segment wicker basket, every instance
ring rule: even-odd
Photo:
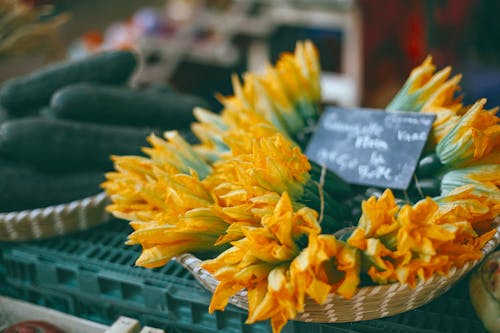
[[[457,281],[468,273],[472,268],[478,264],[480,260],[467,263],[463,267],[451,269],[447,276],[435,275],[426,281],[420,281],[414,289],[406,285],[395,283],[386,285],[362,287],[351,299],[347,300],[337,295],[330,294],[326,302],[321,305],[310,299],[306,299],[305,311],[297,315],[296,320],[307,322],[349,322],[373,319],[390,316],[417,308],[429,302],[449,290]],[[175,259],[192,273],[195,278],[209,291],[214,292],[218,282],[210,273],[200,267],[201,260],[190,254],[183,254]],[[500,243],[500,221],[497,217],[495,221],[497,231],[493,238],[481,250],[486,255],[494,251]],[[248,309],[248,305],[246,291],[242,291],[231,298],[230,303],[241,308]]]
[[[4,213],[0,213],[0,241],[23,241],[39,239],[68,234],[73,232],[80,231],[107,221],[110,219],[110,214],[106,212],[105,207],[109,204],[109,200],[105,193],[100,193],[96,195],[67,203],[36,209]]]

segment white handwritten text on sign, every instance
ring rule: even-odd
[[[399,189],[406,189],[410,182],[417,163],[430,131],[435,116],[431,114],[425,114],[410,112],[385,112],[381,110],[367,109],[344,109],[331,107],[326,109],[306,150],[307,157],[326,166],[350,183]]]

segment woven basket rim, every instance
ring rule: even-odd
[[[360,287],[352,298],[347,300],[336,294],[330,293],[325,303],[321,305],[316,303],[311,299],[306,299],[304,312],[298,314],[294,320],[309,322],[348,322],[375,319],[393,315],[414,309],[431,301],[448,290],[457,282],[477,265],[500,244],[500,217],[494,219],[496,234],[482,247],[483,259],[467,262],[463,267],[454,267],[445,275],[435,274],[427,280],[419,280],[414,288],[398,282],[383,285],[367,286]],[[179,263],[187,269],[204,288],[213,293],[218,282],[209,272],[200,267],[202,260],[187,252],[175,258]],[[247,293],[244,289],[229,299],[229,303],[243,309],[248,310]],[[372,299],[377,299],[373,306],[368,305]],[[391,306],[391,301],[393,305],[401,303],[401,306]]]
[[[110,215],[105,208],[109,202],[109,198],[103,190],[97,194],[68,202],[32,209],[0,213],[0,241],[25,241],[63,235],[84,230],[110,220]]]

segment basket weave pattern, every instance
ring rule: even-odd
[[[109,204],[109,200],[105,193],[100,193],[91,197],[62,204],[37,209],[14,212],[0,213],[0,241],[20,241],[40,239],[68,234],[73,232],[80,231],[107,221],[110,219],[110,214],[106,212],[105,207]]]
[[[297,315],[296,320],[307,322],[349,322],[374,319],[394,315],[417,308],[431,301],[444,293],[448,290],[478,264],[480,260],[469,262],[459,268],[452,268],[447,275],[435,275],[425,281],[420,280],[415,288],[397,283],[385,285],[362,287],[352,298],[347,300],[338,295],[330,294],[324,304],[318,304],[311,299],[306,299],[305,311]],[[193,274],[196,279],[209,291],[214,292],[218,282],[210,273],[200,267],[201,260],[190,254],[184,254],[175,258],[177,261]],[[493,238],[485,244],[482,250],[485,256],[493,251],[500,243],[500,219],[496,218],[496,232]],[[243,291],[230,298],[230,303],[244,309],[248,309],[247,292]]]

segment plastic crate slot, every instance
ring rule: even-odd
[[[101,250],[100,248],[92,248],[86,255],[88,258],[93,259],[91,258],[96,258],[99,254]]]
[[[32,245],[35,247],[38,245],[40,247],[44,247],[44,245],[45,245],[47,249],[51,249],[57,251],[61,251],[66,245],[65,243],[59,240],[57,240],[53,242],[54,243],[48,242],[40,243],[36,245]]]
[[[101,236],[97,235],[97,234],[92,237],[91,238],[92,241],[92,238],[104,245],[107,246],[113,246],[109,243],[112,243],[113,237],[113,236],[108,233]]]
[[[131,253],[139,253],[140,251],[140,247],[138,246],[134,246],[125,244],[124,242],[125,242],[126,238],[124,238],[124,241],[117,244],[116,243],[116,248],[122,251],[125,251]]]
[[[78,285],[77,280],[77,276],[75,271],[69,269],[58,267],[57,269],[56,267],[56,272],[59,283],[60,283],[66,286],[77,287]]]
[[[225,332],[233,331],[236,332],[244,332],[244,326],[249,326],[244,324],[245,320],[240,313],[231,311],[227,309],[224,311],[214,311],[215,318],[215,322],[217,330],[222,330]],[[261,331],[264,332],[266,331]]]
[[[110,242],[109,245],[115,247],[115,246],[124,245],[124,244],[127,239],[128,235],[126,234],[119,233],[115,233],[113,234],[113,238]],[[125,246],[127,246],[126,244]]]
[[[35,271],[33,262],[27,262],[26,260],[19,258],[16,259],[12,258],[6,258],[8,274],[7,275],[8,280],[14,279],[15,280],[20,280],[25,283],[34,283]]]
[[[168,309],[170,314],[176,315],[172,318],[174,318],[177,320],[186,320],[186,318],[191,318],[191,303],[188,301],[186,301],[178,299],[171,297],[168,303],[169,308]]]
[[[79,251],[79,244],[76,242],[68,242],[68,243],[65,247],[65,252],[69,254],[81,252]]]
[[[116,281],[101,277],[98,278],[98,282],[100,289],[101,293],[106,295],[111,296],[118,298],[121,298],[122,296],[120,283]]]
[[[121,287],[122,289],[121,291],[124,299],[133,301],[144,304],[144,296],[142,292],[142,287],[138,285],[130,284],[123,283]]]
[[[404,333],[408,331],[408,327],[404,325],[398,323],[394,321],[390,321],[388,317],[383,319],[377,319],[363,322],[355,323],[351,323],[357,330],[361,332],[386,333]],[[425,331],[415,328],[415,332],[423,332]],[[329,325],[335,325],[333,324],[326,324]]]
[[[193,288],[185,287],[173,284],[170,287],[169,292],[172,296],[179,300],[183,300],[193,304],[209,305],[211,300],[211,295],[206,291],[201,292],[198,290]]]
[[[114,320],[110,318],[105,316],[108,312],[109,305],[105,303],[101,302],[86,302],[82,300],[76,299],[76,309],[79,317],[81,317],[93,321],[104,324],[111,324]]]
[[[246,313],[244,314],[240,314],[240,322],[241,332],[246,333],[268,333],[272,332],[271,327],[269,321],[254,323],[256,324],[248,324],[244,323],[246,322],[247,314]],[[292,324],[288,323],[284,328],[284,330],[288,330],[288,329]],[[296,332],[300,332],[298,329]],[[283,331],[283,333],[286,333],[286,331]]]
[[[148,288],[153,287],[154,289],[158,288],[159,289],[164,289],[168,286],[163,282],[165,281],[162,281],[154,279],[148,279],[150,278],[146,279],[143,282],[145,286],[148,286]]]
[[[117,263],[127,266],[132,266],[135,264],[136,258],[129,254],[127,254],[122,256],[120,261]]]
[[[43,301],[44,299],[43,305],[49,308],[68,313],[69,312],[73,312],[72,303],[70,296],[66,295],[48,295],[43,298]]]
[[[142,316],[141,321],[142,322],[144,326],[148,326],[166,330],[168,333],[173,332],[175,332],[174,328],[170,326],[166,326],[164,321],[162,320],[146,314],[147,315]]]
[[[0,247],[0,276],[4,276],[6,273],[6,266],[3,254]]]
[[[72,314],[75,312],[74,300],[73,297],[64,293],[58,292],[48,288],[41,288],[30,286],[16,286],[10,285],[10,289],[12,290],[12,296],[33,303],[52,308],[56,310]]]
[[[158,271],[159,272],[163,274],[172,275],[177,276],[184,268],[177,263],[173,261],[171,261],[166,265],[159,268]]]
[[[58,285],[59,283],[56,266],[52,264],[48,264],[47,262],[43,261],[37,261],[34,265],[35,269],[36,283],[38,285]]]
[[[72,242],[69,242],[64,240],[60,242],[60,246],[56,249],[60,252],[67,253],[69,248],[70,250],[73,246]]]
[[[112,305],[106,308],[106,310],[105,317],[111,319],[112,322],[116,321],[120,316],[126,316],[124,317],[134,318],[140,321],[141,322],[142,317],[142,313],[138,312],[138,310],[136,309],[124,307],[118,307],[114,305]]]
[[[55,259],[46,255],[39,255],[37,259],[37,262],[47,265],[51,265],[57,262]]]
[[[358,332],[348,325],[322,325],[315,323],[293,322],[294,323],[289,322],[283,329],[283,333],[317,333],[351,333]],[[366,331],[365,333],[371,333]]]
[[[350,323],[342,324],[342,327],[346,327],[357,332],[370,333],[401,333],[406,332],[398,325],[380,325],[374,324],[370,322],[357,322],[355,323]],[[327,331],[334,329],[334,324],[325,324],[320,326]]]
[[[109,262],[113,263],[117,263],[121,257],[121,253],[118,252],[114,252],[116,253],[111,254],[109,258],[108,259]]]
[[[110,249],[101,249],[101,250],[96,259],[101,260],[99,261],[104,261],[109,262],[109,258],[111,254],[112,253]]]
[[[214,329],[217,329],[217,321],[215,317],[215,315],[209,313],[208,310],[208,306],[204,305],[196,304],[191,304],[191,310],[192,316],[191,316],[193,323],[201,324],[206,325]]]

